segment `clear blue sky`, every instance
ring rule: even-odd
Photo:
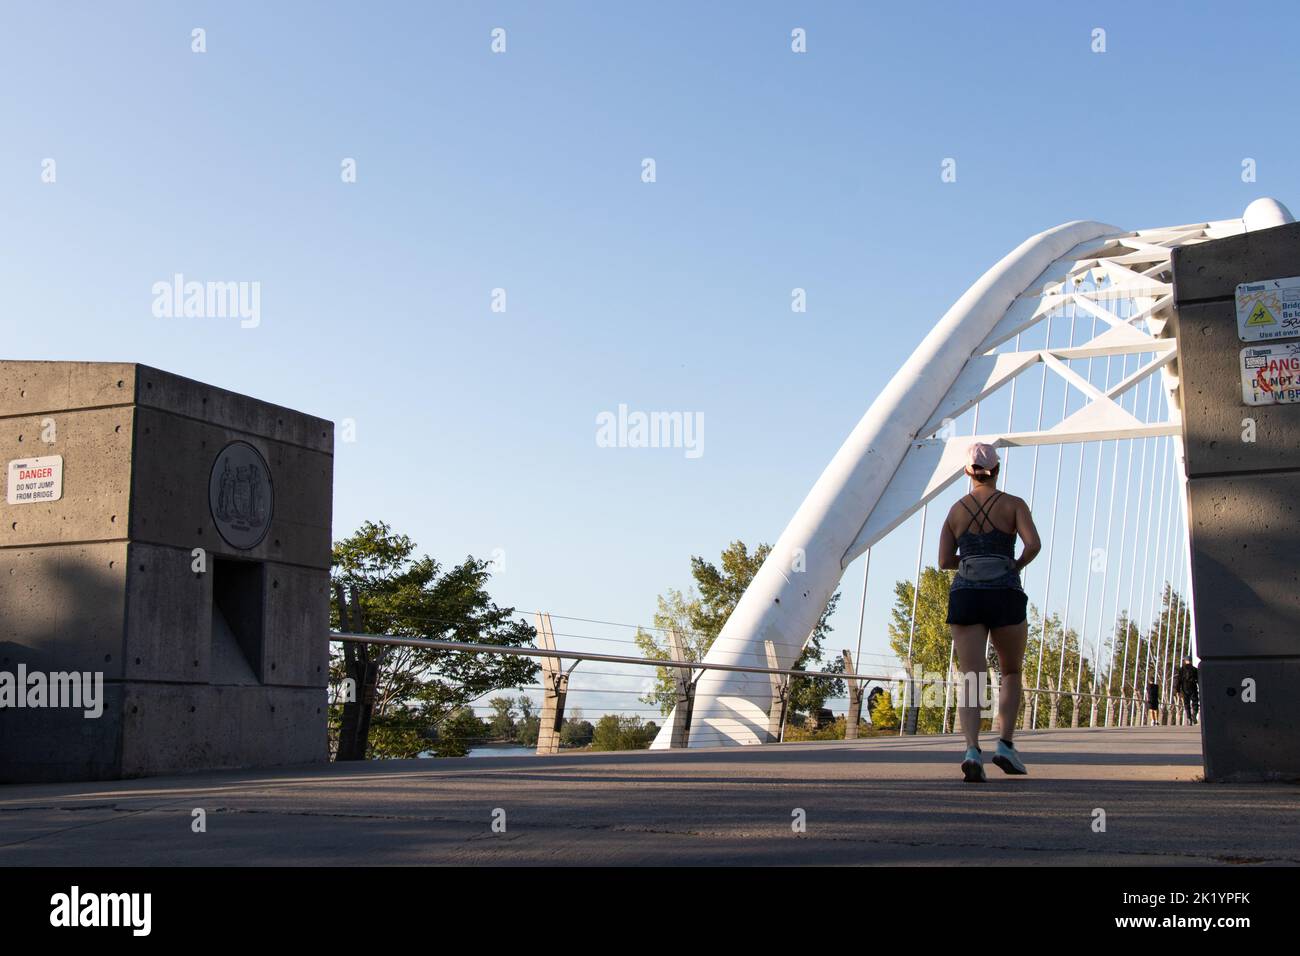
[[[938,316],[991,264],[1031,233],[1077,218],[1138,228],[1236,216],[1261,194],[1300,205],[1296,40],[1300,26],[1293,4],[548,3],[94,3],[8,5],[0,17],[0,255],[5,353],[10,358],[139,361],[358,427],[357,442],[336,447],[335,536],[382,518],[444,561],[505,550],[493,593],[502,603],[618,622],[648,621],[658,592],[688,584],[690,554],[716,555],[729,540],[773,541],[850,428]],[[195,279],[261,282],[261,326],[242,330],[234,319],[156,319],[150,286],[178,272]],[[618,407],[703,413],[705,451],[597,448],[595,415]],[[832,647],[851,646],[859,585],[852,570]],[[791,288],[807,288],[808,312],[790,312]],[[807,29],[808,53],[790,52],[793,27]],[[492,28],[507,29],[507,53],[489,51]],[[943,158],[957,159],[958,182],[939,181]],[[1107,30],[1107,53],[1090,52],[1092,28]],[[358,182],[340,182],[343,158],[357,159]],[[192,28],[207,30],[207,53],[191,53]],[[1258,182],[1241,182],[1242,158],[1258,161]],[[489,310],[494,287],[507,289],[507,313]],[[656,159],[658,182],[640,181],[644,157]],[[56,159],[57,183],[40,182],[43,159]],[[911,567],[911,541],[884,568]],[[885,649],[875,614],[865,649]]]

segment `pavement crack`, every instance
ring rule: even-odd
[[[48,808],[33,807],[17,808],[6,808],[12,811],[18,811],[30,809],[59,810],[69,812],[77,812],[83,809],[93,809],[108,810],[117,815],[88,821],[35,834],[22,839],[0,843],[0,849],[22,845],[75,831],[103,825],[127,818],[141,815],[169,807],[175,804],[163,804],[163,805],[132,809],[102,805],[91,807],[82,807],[68,808],[62,807]]]

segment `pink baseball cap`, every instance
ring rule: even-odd
[[[970,468],[991,471],[999,465],[1000,461],[996,451],[992,445],[985,443],[974,443],[967,450],[967,460]]]

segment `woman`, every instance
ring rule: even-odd
[[[1154,726],[1160,724],[1160,689],[1159,684],[1153,681],[1148,683],[1147,688],[1147,706],[1150,725]]]
[[[999,701],[1000,736],[993,762],[1009,775],[1028,773],[1012,742],[1021,696],[1021,669],[1027,643],[1026,595],[1021,586],[1019,573],[1040,551],[1041,543],[1027,504],[1020,498],[999,491],[995,486],[1001,463],[993,446],[978,442],[969,448],[965,473],[971,480],[971,491],[951,508],[942,529],[939,547],[939,568],[958,571],[950,587],[947,621],[951,629],[962,681],[958,689],[958,709],[967,747],[961,766],[966,782],[986,781],[979,741],[980,719],[978,681],[986,676],[986,641],[991,642],[998,656],[1002,678]],[[1025,546],[1018,560],[1013,555],[1017,535]]]

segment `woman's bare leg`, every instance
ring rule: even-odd
[[[1001,672],[1001,684],[999,700],[999,727],[1001,737],[1008,741],[1012,740],[1021,702],[1022,686],[1021,671],[1028,637],[1028,621],[1019,624],[995,628],[990,633],[990,641],[998,655]]]
[[[985,646],[989,633],[988,629],[980,625],[954,625],[950,625],[959,670],[958,679],[961,683],[958,687],[958,710],[961,727],[968,747],[978,747],[980,723],[979,677],[986,672]]]

